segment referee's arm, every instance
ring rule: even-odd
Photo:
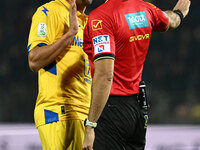
[[[114,64],[114,60],[112,59],[102,59],[95,62],[94,63],[95,67],[93,80],[92,83],[92,99],[91,106],[89,114],[88,119],[93,122],[97,122],[106,103],[109,96],[113,78]]]
[[[189,9],[191,2],[190,0],[178,0],[177,4],[176,5],[171,12],[171,10],[168,10],[164,12],[167,14],[167,15],[169,19],[169,25],[168,29],[174,29],[178,27],[181,23],[182,19],[184,19],[187,15],[189,11]],[[175,11],[179,10],[181,12],[179,13],[178,11],[178,13]]]
[[[92,98],[91,105],[89,113],[88,120],[92,122],[97,122],[101,114],[108,99],[110,92],[111,86],[112,86],[114,67],[114,59],[104,58],[106,59],[101,59],[94,62],[95,67],[93,80],[92,83]],[[85,136],[83,146],[83,150],[92,150],[94,139],[94,128],[87,126],[85,129]]]

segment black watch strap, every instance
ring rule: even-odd
[[[174,13],[178,14],[181,20],[181,23],[183,21],[184,17],[183,13],[178,9],[179,10],[173,10]]]

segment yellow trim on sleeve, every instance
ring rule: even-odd
[[[105,57],[100,57],[94,60],[94,62],[95,62],[102,59],[108,59],[106,58],[111,59],[115,60],[115,58],[108,56],[103,56]]]

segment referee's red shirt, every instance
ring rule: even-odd
[[[139,93],[139,83],[141,80],[143,66],[148,49],[150,41],[152,31],[161,32],[166,31],[169,23],[166,14],[158,8],[151,4],[140,0],[108,0],[108,1],[93,11],[89,15],[88,22],[85,28],[84,33],[84,51],[88,54],[90,62],[92,62],[91,66],[93,67],[93,61],[98,61],[99,59],[103,59],[108,58],[115,59],[114,70],[114,75],[113,82],[110,94],[113,95],[120,95],[127,96],[133,94]]]

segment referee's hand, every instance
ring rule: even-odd
[[[189,9],[191,2],[190,0],[178,0],[177,4],[176,5],[173,9],[174,10],[180,10],[183,14],[184,17],[186,17],[189,11]]]
[[[88,125],[85,129],[85,135],[83,144],[82,149],[83,150],[93,150],[93,146],[95,135],[94,130],[95,129],[89,126]]]

